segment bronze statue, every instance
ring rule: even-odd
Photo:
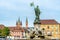
[[[40,11],[38,5],[35,9],[34,7],[36,18],[35,20],[39,20]]]
[[[38,22],[40,20],[39,17],[41,12],[40,12],[38,4],[35,8],[34,3],[30,3],[32,4],[30,5],[34,7],[35,15],[36,17],[34,22]]]

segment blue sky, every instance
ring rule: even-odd
[[[23,26],[25,26],[26,16],[28,18],[29,26],[29,27],[33,26],[33,22],[35,17],[33,8],[29,5],[31,4],[29,3],[34,2],[35,6],[38,5],[39,5],[39,7],[41,11],[41,13],[40,18],[43,19],[54,19],[60,23],[60,0],[0,0],[0,24],[3,24],[7,26],[14,26],[15,25],[18,18],[20,17],[21,22],[22,20]]]

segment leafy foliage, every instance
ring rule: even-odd
[[[4,29],[0,30],[0,36],[8,36],[10,32],[10,31],[8,27],[4,27]]]
[[[1,37],[2,30],[0,28],[0,35]]]

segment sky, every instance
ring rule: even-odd
[[[6,26],[15,26],[16,24],[16,22],[20,16],[20,21],[22,21],[22,24],[24,28],[25,26],[26,20],[26,16],[28,19],[29,27],[35,26],[33,24],[34,18],[35,20],[35,15],[33,7],[30,6],[30,3],[33,2],[34,2],[35,6],[39,5],[39,8],[41,12],[40,19],[53,19],[59,22],[60,24],[60,0],[0,0],[0,24],[4,24]]]

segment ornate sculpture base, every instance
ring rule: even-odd
[[[34,24],[41,24],[40,21],[41,20],[36,20],[35,19]]]

